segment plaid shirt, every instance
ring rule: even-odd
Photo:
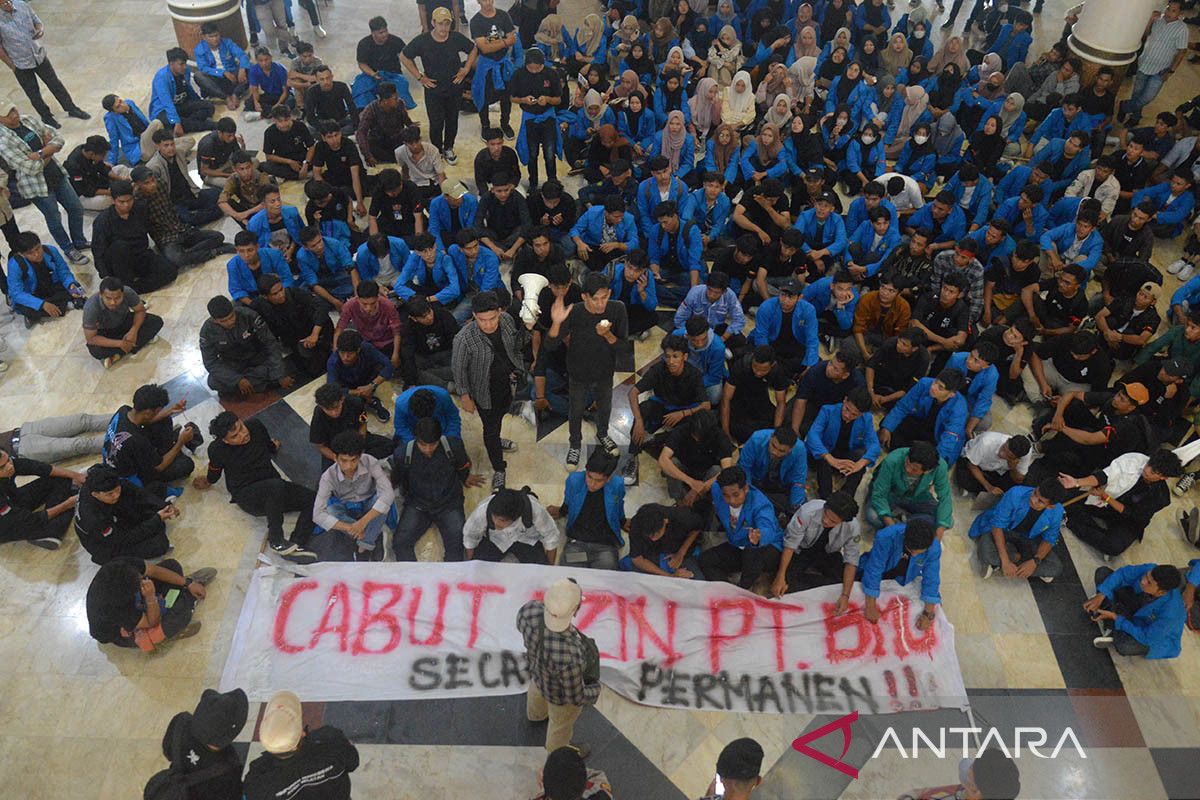
[[[583,673],[586,655],[578,632],[572,627],[561,633],[550,631],[544,624],[544,603],[534,600],[525,604],[518,613],[517,626],[523,637],[527,653],[531,681],[551,705],[594,705],[600,693],[600,683],[585,684]]]
[[[978,258],[972,258],[969,264],[961,270],[969,280],[968,300],[970,311],[969,316],[972,323],[977,322],[981,317],[983,308],[984,278],[984,269]],[[961,269],[954,264],[955,253],[953,249],[948,249],[937,254],[934,259],[930,286],[939,292],[943,280],[947,274]]]
[[[16,174],[17,186],[21,195],[29,199],[48,196],[50,192],[44,174],[45,162],[30,159],[29,155],[35,151],[13,130],[0,124],[0,155]],[[61,135],[34,117],[20,115],[20,121],[23,126],[39,136],[46,145],[54,145],[61,149],[66,144]],[[68,180],[63,172],[63,181]]]
[[[481,332],[472,319],[455,336],[452,351],[452,369],[456,386],[461,394],[469,394],[480,407],[486,409],[493,409],[490,388],[490,371],[494,355],[493,347],[487,335]],[[523,329],[520,333],[510,315],[501,312],[499,329],[509,358],[518,373],[524,373],[525,367],[521,354],[523,347]]]
[[[189,228],[181,220],[169,196],[160,181],[156,181],[156,190],[148,193],[138,189],[136,195],[145,202],[149,232],[158,247],[163,248],[180,240]]]

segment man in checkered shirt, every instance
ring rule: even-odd
[[[583,635],[571,623],[582,602],[581,588],[570,578],[557,580],[545,592],[544,601],[533,600],[525,604],[518,613],[517,625],[526,645],[530,677],[527,695],[527,718],[534,722],[549,720],[545,748],[551,752],[570,744],[574,725],[585,706],[595,704],[600,692],[600,683],[585,683],[584,674],[587,658]],[[589,749],[584,746],[575,746],[586,757]]]

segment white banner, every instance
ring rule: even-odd
[[[598,642],[603,683],[631,700],[653,706],[769,713],[881,713],[966,705],[966,694],[954,647],[953,628],[941,613],[930,630],[918,631],[915,620],[923,607],[914,588],[885,583],[878,625],[869,624],[861,614],[863,598],[857,585],[848,614],[832,616],[840,586],[828,586],[769,601],[732,585],[619,572],[477,562],[459,563],[324,563],[301,569],[267,567],[255,569],[221,681],[222,691],[241,686],[253,700],[267,700],[275,690],[291,689],[310,701],[433,699],[522,693],[527,679],[524,646],[515,622],[519,608],[559,577],[572,576],[583,586],[584,602],[574,623]]]

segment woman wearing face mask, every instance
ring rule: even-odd
[[[901,33],[895,33],[891,37],[887,46],[880,54],[881,70],[891,75],[900,83],[907,74],[908,67],[913,57],[913,52],[908,46],[905,36]]]
[[[933,143],[937,161],[936,171],[941,177],[948,178],[959,169],[963,158],[962,154],[966,138],[954,115],[950,112],[946,112],[936,120]]]
[[[914,126],[921,123],[932,123],[934,117],[929,110],[929,101],[927,93],[923,87],[918,85],[906,87],[902,98],[898,92],[896,102],[902,104],[889,115],[886,137],[888,156],[895,159],[909,140]]]
[[[781,179],[788,172],[789,166],[785,156],[779,130],[775,125],[768,123],[763,125],[758,135],[743,149],[740,166],[741,177],[745,185],[756,185],[767,177]]]
[[[807,114],[811,111],[811,107],[815,94],[815,73],[816,57],[806,56],[797,60],[789,69],[792,79],[796,104],[802,113]]]
[[[691,131],[702,148],[707,138],[721,123],[721,94],[714,78],[706,77],[699,81],[696,93],[689,102],[691,110],[692,124]]]
[[[844,164],[839,171],[839,176],[846,188],[846,193],[852,196],[859,194],[866,185],[877,176],[885,172],[885,149],[880,137],[878,128],[873,123],[867,122],[859,134],[848,145]]]
[[[626,106],[617,114],[617,128],[620,135],[629,141],[633,149],[636,163],[642,161],[650,147],[657,128],[656,119],[653,110],[646,108],[643,95],[635,93],[629,96]]]
[[[654,136],[651,148],[648,153],[649,158],[659,155],[666,157],[670,165],[672,175],[682,180],[693,188],[695,157],[695,141],[692,135],[687,132],[685,118],[681,111],[670,111],[664,129]]]
[[[824,162],[828,167],[836,172],[839,168],[839,164],[844,162],[846,150],[852,138],[855,134],[855,127],[853,123],[850,108],[844,105],[837,107],[833,113],[827,116],[820,126],[823,144],[824,156]]]
[[[721,89],[728,87],[734,75],[744,60],[742,53],[742,46],[737,36],[735,28],[729,24],[721,28],[718,36],[709,47],[708,56],[708,75],[716,79],[718,84]]]
[[[741,153],[740,140],[735,130],[728,123],[722,123],[709,139],[706,146],[706,155],[703,163],[705,172],[715,172],[721,174],[726,182],[726,192],[736,194],[739,174]]]
[[[849,62],[842,75],[834,79],[830,87],[825,106],[826,115],[832,113],[837,106],[848,106],[851,110],[851,124],[856,128],[865,119],[867,109],[873,98],[872,91],[863,80],[861,67],[855,62]]]
[[[908,38],[908,45],[914,54],[922,57],[927,61],[931,59],[933,55],[933,47],[928,35],[930,27],[929,22],[921,21],[916,23],[912,23],[910,18],[911,31]]]
[[[919,122],[913,126],[911,135],[901,149],[895,162],[894,171],[913,178],[920,186],[923,194],[937,182],[936,165],[936,153],[933,146],[931,124],[924,122]]]
[[[749,72],[742,70],[735,74],[732,81],[725,94],[722,105],[722,119],[734,127],[740,136],[750,132],[757,115],[754,90]]]

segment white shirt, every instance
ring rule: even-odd
[[[390,253],[378,259],[379,267],[379,271],[375,278],[376,282],[384,287],[393,285],[396,280],[399,276],[399,273],[390,261]]]
[[[544,506],[535,499],[530,498],[532,509],[532,526],[527,529],[519,518],[506,528],[489,530],[487,511],[491,498],[489,497],[480,503],[466,520],[463,530],[464,549],[475,549],[486,535],[501,552],[507,552],[515,541],[531,545],[541,543],[546,550],[559,549],[562,536],[557,525]]]
[[[992,431],[985,431],[970,439],[964,448],[963,455],[970,463],[976,466],[985,473],[1007,473],[1009,469],[1008,463],[998,455],[1001,446],[1007,442],[1011,435]],[[1018,461],[1017,470],[1022,474],[1026,476],[1032,463],[1034,455],[1032,449]]]
[[[921,209],[925,203],[920,187],[916,180],[909,176],[894,172],[882,174],[875,181],[885,185],[894,176],[902,177],[905,183],[905,189],[901,194],[888,197],[898,211]]]

